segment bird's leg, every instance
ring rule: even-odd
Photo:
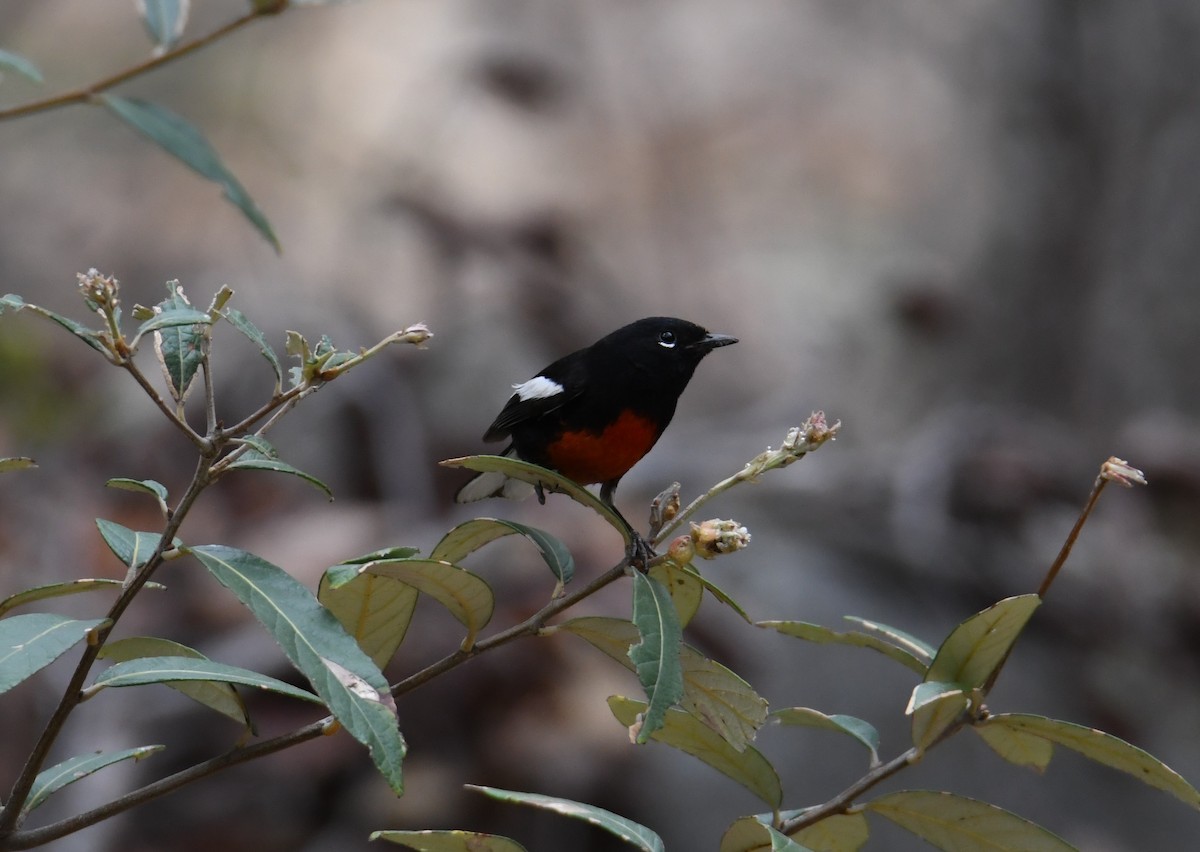
[[[535,492],[539,503],[539,505],[545,505],[545,494],[541,482],[536,482],[534,485]]]
[[[626,550],[626,557],[633,566],[644,572],[652,559],[656,556],[654,549],[629,522],[615,506],[614,496],[617,480],[603,483],[600,493],[600,500],[611,509],[624,526],[629,535],[630,540]]]

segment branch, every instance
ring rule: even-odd
[[[90,101],[99,94],[175,60],[192,53],[229,35],[273,10],[261,10],[256,9],[222,26],[210,33],[146,60],[122,71],[86,86],[44,99],[5,109],[0,109],[0,121],[38,113],[61,107]]]

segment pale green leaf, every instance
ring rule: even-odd
[[[595,495],[571,480],[551,470],[514,458],[490,455],[477,455],[446,460],[439,463],[444,466],[464,468],[478,473],[499,472],[511,478],[537,485],[541,485],[544,491],[565,494],[575,501],[601,515],[607,522],[621,533],[627,544],[630,540],[630,532],[618,516]]]
[[[477,518],[459,525],[444,536],[434,548],[430,555],[431,559],[455,563],[492,541],[508,535],[519,534],[533,543],[561,586],[571,581],[574,571],[574,561],[569,551],[561,541],[542,530],[514,522],[489,518]]]
[[[227,199],[233,203],[278,252],[280,247],[268,221],[240,183],[221,161],[217,153],[199,131],[180,116],[162,107],[144,101],[103,94],[96,99],[130,126],[202,176],[221,186]]]
[[[161,53],[169,49],[179,41],[185,28],[189,10],[189,0],[138,0],[138,7],[147,33],[155,44],[157,53]]]
[[[110,765],[131,759],[137,761],[163,750],[163,745],[150,745],[109,753],[99,753],[76,756],[53,766],[39,773],[36,777],[28,797],[22,810],[22,814],[28,813],[40,805],[51,795],[67,786],[88,776]]]
[[[216,681],[250,687],[320,704],[321,700],[318,696],[274,678],[249,670],[216,662],[202,657],[163,656],[159,657],[141,657],[114,664],[99,674],[86,692],[90,695],[102,688],[118,688],[163,683]]]
[[[989,717],[983,729],[1000,725],[1012,731],[1034,736],[1065,746],[1096,762],[1129,774],[1150,786],[1169,793],[1195,809],[1200,809],[1200,792],[1176,772],[1145,751],[1105,732],[1071,723],[1028,714],[1002,714]]]
[[[253,730],[252,724],[242,700],[232,685],[226,682],[212,681],[178,681],[166,682],[167,686]],[[154,637],[130,637],[108,642],[100,649],[99,658],[114,662],[125,662],[134,659],[152,657],[187,657],[199,659],[207,659],[203,654],[183,644],[166,639]]]
[[[856,852],[866,845],[869,835],[869,828],[867,820],[861,812],[831,815],[790,835],[796,841],[818,852]]]
[[[1008,811],[987,803],[943,792],[923,791],[899,791],[866,803],[866,809],[893,822],[925,840],[935,847],[948,852],[1077,852],[1075,848],[1047,830]]]
[[[983,686],[1006,656],[1041,600],[1036,594],[1029,594],[1004,599],[964,621],[953,630],[938,650],[926,674],[925,680],[960,684],[966,691]]]
[[[368,748],[374,762],[395,792],[402,793],[401,766],[406,747],[398,729],[395,708],[382,673],[335,619],[304,586],[280,568],[252,554],[226,546],[210,545],[190,549],[209,571],[247,606],[278,642],[292,663],[308,678],[314,689],[349,733]],[[361,683],[346,677],[348,672],[361,679]]]
[[[1054,746],[1052,742],[1042,737],[1025,732],[1004,722],[1003,716],[988,718],[972,726],[973,730],[999,755],[1011,763],[1032,768],[1040,773],[1047,767],[1053,755]]]
[[[735,822],[724,834],[720,842],[719,852],[813,852],[813,850],[782,834],[772,827],[754,817],[743,817]]]
[[[16,311],[27,310],[44,317],[56,323],[80,339],[92,348],[110,358],[112,357],[108,347],[103,341],[100,333],[64,316],[40,306],[24,302],[18,295],[8,294],[0,298],[0,314],[6,306]]]
[[[26,457],[4,457],[0,459],[0,473],[25,469],[32,469],[37,467],[36,463],[32,458]]]
[[[413,587],[437,600],[468,630],[463,643],[464,649],[472,646],[478,633],[490,620],[494,610],[494,595],[486,582],[470,572],[445,562],[431,559],[391,559],[366,563],[358,570],[363,573],[392,578]]]
[[[786,635],[819,644],[837,644],[872,649],[902,664],[921,675],[926,673],[926,665],[911,650],[900,647],[882,638],[858,631],[840,632],[819,625],[797,621],[757,621],[758,626],[776,630]]]
[[[500,801],[533,806],[586,822],[603,829],[645,852],[666,852],[663,842],[655,832],[648,828],[611,812],[588,804],[539,794],[523,793],[476,785],[466,785],[468,789],[473,789]]]
[[[871,767],[878,764],[879,732],[869,723],[856,717],[840,714],[829,715],[813,709],[801,707],[793,707],[773,711],[769,716],[783,725],[802,726],[834,731],[848,735],[867,748],[870,754]]]
[[[695,569],[688,571],[668,559],[651,567],[647,573],[667,589],[675,606],[681,626],[685,628],[697,612],[702,602],[705,586]]]
[[[0,70],[9,69],[23,76],[32,82],[39,84],[44,82],[41,72],[32,62],[20,55],[0,48]]]
[[[510,839],[496,835],[454,830],[445,831],[426,830],[422,831],[376,831],[369,836],[369,840],[382,840],[421,852],[526,852],[525,847]]]
[[[641,641],[630,648],[628,652],[648,699],[648,707],[635,741],[644,744],[661,725],[665,712],[677,704],[683,696],[683,682],[680,658],[681,630],[676,612],[668,593],[662,585],[637,571],[633,573],[633,621],[638,630]]]
[[[916,685],[905,712],[913,717],[911,725],[913,744],[920,749],[927,748],[943,735],[949,727],[959,720],[969,704],[969,698],[957,684],[926,681]]]
[[[121,581],[109,579],[80,579],[78,580],[36,587],[22,591],[0,601],[0,616],[17,607],[41,600],[99,590],[119,591],[124,585]],[[165,587],[156,583],[147,583],[145,588],[160,590]]]
[[[158,546],[162,536],[158,533],[133,531],[117,523],[103,519],[96,519],[96,524],[105,542],[116,556],[129,568],[135,569],[145,565]],[[173,547],[179,547],[181,542],[176,538],[173,542]]]
[[[778,808],[782,800],[782,790],[778,774],[767,759],[752,746],[739,751],[701,721],[683,710],[671,709],[665,714],[663,726],[650,737],[692,755],[745,787],[773,808]],[[633,730],[648,705],[620,696],[612,696],[608,701],[611,710],[620,723]]]
[[[358,572],[357,566],[336,566],[323,576],[318,591],[318,599],[336,618],[377,666],[384,668],[403,642],[412,618],[419,595],[418,590],[411,585],[392,578]],[[331,578],[339,567],[350,568],[351,576],[348,582],[335,586]],[[412,548],[393,549],[412,553]]]
[[[876,621],[856,616],[843,616],[844,620],[857,624],[867,632],[878,634],[893,644],[909,652],[927,666],[932,660],[937,650],[933,646],[907,632],[895,627]]]
[[[106,481],[106,487],[148,494],[156,499],[160,511],[165,515],[169,514],[169,509],[166,502],[168,495],[166,487],[154,480],[137,480],[129,478],[113,478]]]
[[[276,378],[276,390],[281,389],[283,380],[283,368],[278,356],[268,342],[263,332],[259,329],[239,310],[232,308],[225,308],[219,313],[249,340],[253,343],[272,368]]]
[[[282,461],[274,447],[262,436],[248,436],[241,441],[249,447],[229,465],[227,469],[254,470],[283,473],[295,476],[312,485],[326,494],[329,499],[333,499],[333,492],[323,481]]]
[[[77,620],[50,613],[31,613],[0,619],[0,693],[5,692],[47,666],[87,636],[89,632],[106,623],[107,619]]]

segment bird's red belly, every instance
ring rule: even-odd
[[[590,431],[568,431],[548,446],[546,453],[551,467],[580,484],[603,483],[619,479],[650,450],[659,437],[659,432],[651,421],[630,412],[625,412],[615,421],[598,434]]]

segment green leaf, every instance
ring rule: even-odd
[[[1176,772],[1145,751],[1105,732],[1071,723],[1028,714],[1000,714],[988,718],[980,727],[980,733],[998,726],[1012,732],[1036,737],[1065,746],[1100,764],[1122,771],[1157,789],[1169,793],[1195,809],[1200,809],[1200,792]]]
[[[64,316],[37,305],[27,303],[17,295],[8,294],[0,298],[0,314],[6,306],[16,311],[29,310],[56,323],[80,339],[92,348],[111,359],[112,355],[108,347],[104,342],[100,333]]]
[[[29,469],[36,468],[37,464],[32,458],[24,457],[4,457],[0,459],[0,473],[24,469]]]
[[[298,477],[324,492],[332,502],[333,496],[331,489],[321,480],[282,461],[274,447],[261,436],[252,436],[242,439],[242,443],[251,446],[247,450],[228,466],[228,469],[259,470],[284,473]]]
[[[718,852],[814,852],[809,847],[803,846],[779,832],[775,829],[754,817],[743,817],[735,822],[724,834]]]
[[[778,774],[766,758],[754,747],[737,750],[703,722],[683,710],[671,709],[665,714],[663,726],[651,738],[690,754],[745,787],[773,808],[778,808],[782,800],[782,790]],[[607,700],[611,710],[620,723],[632,729],[639,723],[639,717],[647,708],[646,703],[619,696],[612,696]]]
[[[252,554],[222,545],[209,545],[190,549],[212,574],[247,606],[278,642],[292,663],[309,679],[317,693],[350,734],[367,747],[377,767],[396,793],[403,792],[401,765],[406,746],[398,728],[395,710],[383,675],[326,608],[322,607],[304,586],[280,568]],[[361,684],[345,676],[347,671],[361,679]]]
[[[1075,848],[1047,830],[1008,811],[987,803],[947,793],[930,791],[900,791],[882,797],[866,804],[865,809],[884,817],[928,842],[939,849],[951,852],[1078,852]]]
[[[766,720],[767,702],[757,694],[749,684],[729,669],[707,658],[686,644],[680,644],[680,662],[684,687],[680,707],[707,725],[739,751],[754,739],[756,733]],[[641,639],[636,627],[631,621],[601,616],[586,616],[573,619],[556,626],[554,630],[565,630],[580,637],[632,671],[636,669],[628,650]]]
[[[688,565],[681,568],[683,572],[699,582],[718,601],[730,608],[749,624],[756,624],[743,609],[740,604],[713,582],[695,570],[692,566]]]
[[[106,487],[148,494],[155,497],[161,512],[165,515],[169,515],[169,509],[166,502],[168,495],[166,487],[154,480],[136,480],[129,478],[113,478],[106,481]]]
[[[972,729],[1000,756],[1011,763],[1021,766],[1027,766],[1040,773],[1044,771],[1053,756],[1054,744],[1043,737],[1028,733],[1003,721],[1005,716],[996,717],[992,716],[972,725]]]
[[[636,737],[636,743],[643,744],[661,726],[665,712],[679,702],[683,695],[683,681],[680,660],[681,630],[677,614],[667,591],[662,585],[636,570],[633,574],[633,622],[637,628],[642,641],[629,649],[629,656],[635,665],[638,678],[646,692],[649,703],[645,717]]]
[[[214,681],[205,682],[184,681],[166,682],[167,686],[224,715],[241,725],[253,731],[253,726],[240,696],[229,683]],[[152,637],[131,637],[109,642],[101,648],[98,657],[116,663],[151,657],[184,657],[207,660],[203,654],[189,647],[167,639]]]
[[[180,404],[185,400],[203,360],[204,355],[205,325],[212,323],[209,314],[193,309],[178,280],[166,281],[167,297],[153,308],[154,315],[141,324],[135,338],[135,344],[144,334],[154,332],[156,353],[173,398]]]
[[[667,560],[651,566],[647,574],[664,586],[668,591],[676,609],[681,627],[685,627],[694,617],[702,602],[705,585],[698,572],[689,565],[687,569]]]
[[[0,693],[6,692],[51,663],[87,636],[89,632],[106,623],[108,619],[76,620],[50,613],[33,613],[14,616],[0,620]]]
[[[318,591],[318,599],[337,619],[374,663],[382,669],[389,662],[404,639],[411,621],[419,595],[418,590],[409,584],[387,577],[358,572],[352,565],[345,565],[353,570],[352,578],[346,583],[334,586],[331,573],[343,566],[335,566],[323,575]],[[398,548],[393,551],[415,552],[414,548]]]
[[[394,579],[409,585],[435,598],[468,630],[463,642],[464,650],[472,647],[478,632],[489,622],[494,610],[494,596],[488,584],[476,575],[448,563],[431,559],[399,559],[370,562],[359,568],[360,572]]]
[[[124,584],[120,581],[109,579],[80,579],[78,580],[41,586],[22,591],[0,601],[0,617],[12,609],[35,601],[99,590],[120,590]],[[162,585],[155,583],[147,583],[145,588],[164,589]]]
[[[199,131],[177,114],[151,103],[101,93],[96,98],[122,120],[203,177],[220,185],[226,198],[232,202],[279,253],[280,247],[268,221],[238,181],[221,161],[217,153]]]
[[[813,709],[802,707],[794,707],[777,710],[770,714],[770,718],[784,725],[809,727],[835,731],[848,735],[867,748],[870,754],[870,763],[872,767],[878,765],[879,732],[869,723],[856,717],[839,714],[828,715]]]
[[[790,835],[796,841],[821,852],[857,852],[866,844],[869,837],[869,826],[865,817],[861,812],[834,814],[819,821]]]
[[[902,630],[883,623],[854,616],[843,616],[844,620],[857,624],[866,631],[879,634],[895,645],[906,650],[926,665],[931,662],[936,652],[934,647],[928,643]]]
[[[271,366],[276,378],[276,390],[281,389],[283,380],[283,368],[278,356],[267,341],[263,332],[259,329],[237,309],[231,308],[225,308],[220,314],[257,347],[259,351]]]
[[[395,546],[377,550],[367,554],[343,560],[339,565],[361,565],[379,560],[404,559],[415,556],[421,552],[419,548],[408,546]]]
[[[565,494],[576,502],[596,512],[621,533],[626,542],[630,543],[630,532],[620,518],[596,496],[577,483],[555,472],[519,459],[492,455],[476,455],[440,461],[441,466],[464,468],[478,473],[499,472],[514,479],[536,485],[540,484],[545,491]]]
[[[171,48],[181,37],[186,24],[189,8],[189,0],[138,0],[138,6],[146,31],[156,46],[156,53],[160,54]]]
[[[930,665],[925,680],[933,682],[957,683],[967,690],[983,686],[996,668],[1004,659],[1041,600],[1036,594],[1029,594],[1004,599],[966,620],[956,627],[942,644]]]
[[[657,834],[650,829],[606,810],[580,802],[537,794],[523,793],[476,785],[466,785],[467,789],[473,789],[500,801],[533,806],[586,822],[608,831],[622,840],[646,852],[665,852],[664,844]]]
[[[912,716],[912,736],[914,745],[920,749],[928,748],[953,724],[958,721],[968,706],[970,699],[958,684],[927,681],[915,686],[905,713]]]
[[[43,771],[36,776],[28,798],[21,812],[26,814],[41,805],[50,796],[68,785],[80,780],[110,765],[131,759],[137,761],[163,750],[163,745],[150,745],[109,753],[100,753],[75,756]]]
[[[449,831],[426,831],[376,831],[369,836],[369,840],[383,840],[422,852],[526,852],[525,847],[510,839],[495,835],[453,830]]]
[[[251,687],[315,703],[323,703],[317,696],[279,680],[253,671],[216,662],[203,657],[179,656],[141,657],[114,664],[96,677],[92,685],[84,691],[89,696],[103,688],[115,688],[187,681],[198,682],[214,681]]]
[[[455,563],[494,540],[508,535],[519,534],[531,541],[556,578],[560,588],[572,579],[574,571],[574,561],[569,551],[562,542],[542,530],[514,522],[489,518],[478,518],[456,526],[441,539],[430,554],[431,559]]]
[[[776,630],[786,635],[820,644],[836,644],[867,648],[878,652],[902,664],[921,675],[926,673],[926,665],[909,650],[897,646],[879,637],[858,631],[840,632],[819,625],[797,621],[756,621],[757,626]]]
[[[0,70],[9,69],[23,76],[32,82],[39,84],[44,82],[42,74],[34,64],[22,56],[7,50],[0,49]]]
[[[116,556],[127,566],[132,569],[144,566],[158,546],[162,536],[158,533],[133,531],[117,523],[103,519],[96,519],[96,524],[105,542]],[[172,547],[179,547],[181,543],[177,537],[173,542]]]

